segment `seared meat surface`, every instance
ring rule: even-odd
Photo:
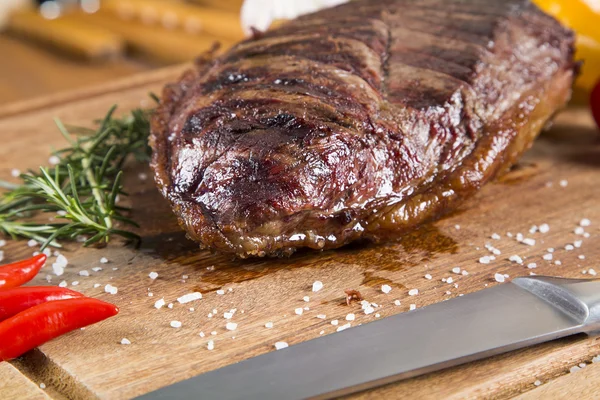
[[[359,238],[377,239],[398,236],[455,208],[458,203],[511,164],[527,149],[549,118],[569,99],[574,74],[573,33],[526,1],[452,0],[360,0],[302,17],[237,45],[219,58],[203,62],[166,88],[152,123],[153,166],[157,183],[189,236],[206,247],[243,256],[288,254],[300,247],[319,249],[339,247]]]

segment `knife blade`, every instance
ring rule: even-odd
[[[511,282],[366,324],[265,354],[194,377],[139,397],[144,400],[201,398],[206,399],[325,399],[349,394],[392,382],[578,333],[590,333],[600,329],[600,280],[579,280],[537,276],[517,278]]]

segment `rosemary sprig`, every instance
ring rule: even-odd
[[[135,233],[116,227],[117,221],[125,225],[138,226],[123,214],[129,210],[117,204],[119,196],[125,196],[122,183],[122,169],[127,159],[132,157],[139,161],[147,161],[150,153],[148,143],[150,110],[135,109],[125,118],[114,118],[115,105],[100,122],[97,130],[77,127],[66,128],[59,119],[55,124],[70,146],[52,153],[59,161],[50,168],[41,167],[39,172],[30,171],[20,175],[22,183],[18,185],[0,181],[0,188],[5,190],[0,196],[0,232],[15,238],[30,238],[42,243],[42,249],[48,246],[60,247],[59,240],[85,237],[84,246],[106,243],[113,234],[132,240],[140,240]],[[57,223],[40,223],[39,220],[48,220],[48,213]]]

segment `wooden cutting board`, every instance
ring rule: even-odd
[[[600,273],[600,138],[586,109],[570,109],[560,114],[553,129],[543,135],[514,170],[485,188],[452,215],[392,244],[351,246],[336,251],[302,252],[288,259],[239,260],[198,250],[196,244],[187,240],[150,179],[140,180],[139,173],[151,174],[146,166],[129,167],[126,182],[135,221],[141,222],[142,246],[136,250],[117,241],[103,249],[82,249],[71,243],[62,251],[70,263],[62,277],[51,275],[51,260],[33,283],[46,284],[47,274],[54,286],[64,280],[75,289],[118,305],[122,309],[118,317],[54,340],[11,364],[35,384],[46,383],[45,393],[54,398],[126,399],[253,356],[273,351],[275,341],[286,341],[291,345],[323,335],[335,334],[337,326],[347,324],[346,315],[356,314],[352,326],[408,311],[411,304],[421,307],[498,284],[493,278],[496,273],[508,274],[510,279],[532,273],[567,277],[590,278],[582,272],[594,268]],[[600,386],[600,368],[590,360],[600,352],[598,339],[576,336],[409,380],[354,396],[358,398],[400,397],[429,399],[450,398],[508,398],[516,395],[558,397],[566,392],[584,395],[590,381]],[[116,83],[0,108],[0,178],[10,179],[12,168],[26,170],[47,162],[49,148],[64,145],[51,120],[56,115],[69,124],[86,124],[103,115],[111,105],[118,102],[120,112],[149,103],[148,91],[159,92],[163,83],[178,76],[182,66],[143,74]],[[358,289],[366,299],[379,305],[374,314],[365,315],[358,304],[345,305],[344,289]],[[10,241],[3,249],[8,263],[33,253],[26,243]],[[193,291],[202,291],[203,299],[181,306],[175,299]],[[238,324],[236,331],[228,331],[223,313],[236,308],[232,321]],[[486,243],[502,251],[490,264],[479,263],[480,257],[492,255]],[[586,237],[573,233],[583,218],[591,220]],[[14,386],[0,385],[0,398],[15,397]],[[528,233],[532,225],[550,224],[548,233]],[[532,247],[516,241],[517,232],[537,241]],[[570,367],[587,362],[588,370],[568,375]],[[153,303],[162,298],[175,307],[156,309]],[[19,397],[40,395],[25,384]],[[109,283],[119,289],[116,295],[104,293],[104,286]],[[322,290],[312,293],[311,286],[317,279],[325,284]],[[516,254],[524,259],[522,266],[507,259]],[[554,248],[552,261],[542,259],[548,248]],[[581,246],[569,251],[564,246],[581,240]],[[393,287],[388,295],[381,291],[382,283]],[[468,275],[452,273],[454,266],[467,271]],[[174,319],[183,323],[178,330],[169,325]],[[215,350],[207,350],[207,341],[214,340]],[[408,296],[409,289],[419,289],[418,296]],[[159,274],[154,282],[148,276],[151,271]],[[89,277],[78,275],[83,269],[91,272]],[[124,337],[131,341],[130,345],[119,344]],[[453,346],[453,337],[447,337],[447,346]],[[302,316],[295,313],[296,308],[303,308]],[[536,262],[536,270],[525,267]],[[452,276],[453,283],[441,281]],[[104,256],[110,263],[99,263]],[[490,238],[496,232],[500,240]],[[94,273],[92,267],[104,268]],[[0,380],[8,379],[3,371]]]

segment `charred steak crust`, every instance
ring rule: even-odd
[[[527,1],[450,0],[361,0],[296,19],[276,29],[239,44],[219,58],[201,63],[175,83],[167,86],[152,122],[153,167],[157,184],[190,237],[209,248],[242,256],[287,254],[302,246],[318,249],[338,247],[359,238],[376,239],[405,232],[452,209],[461,199],[473,193],[526,150],[545,123],[570,97],[575,65],[573,61],[574,34]]]

